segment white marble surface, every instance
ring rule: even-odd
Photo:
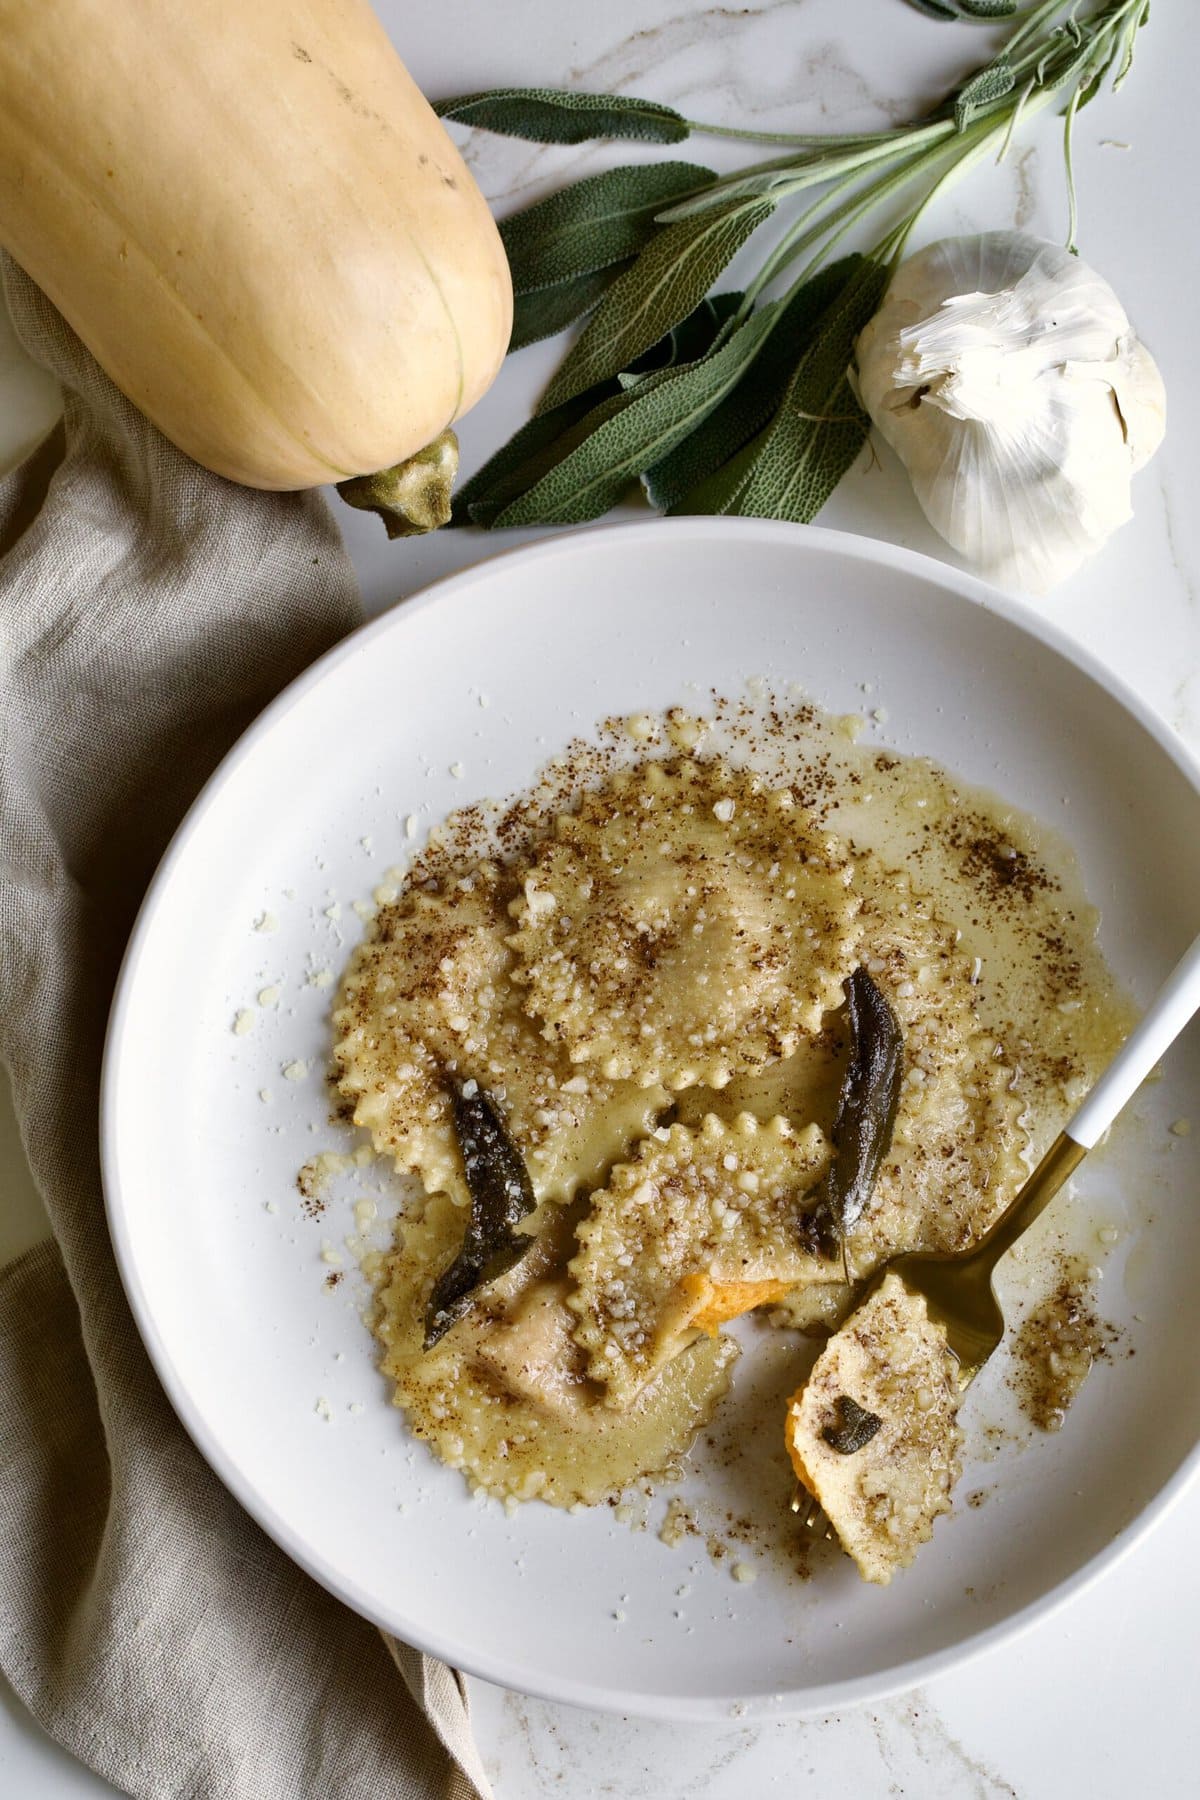
[[[1193,1486],[1155,1530],[1097,1584],[1022,1637],[921,1690],[830,1718],[751,1729],[699,1729],[601,1717],[471,1684],[478,1736],[500,1800],[680,1797],[732,1800],[794,1788],[816,1800],[831,1796],[1056,1800],[1153,1792],[1167,1800],[1200,1792],[1195,1681],[1200,1572],[1192,1547],[1200,1528],[1200,1486]],[[1200,443],[1191,411],[1200,401],[1193,342],[1200,277],[1192,123],[1192,61],[1184,7],[1159,2],[1128,89],[1082,114],[1077,145],[1082,252],[1112,280],[1164,369],[1171,409],[1167,445],[1135,487],[1136,518],[1085,572],[1043,606],[1119,671],[1197,748],[1200,744]],[[424,12],[386,0],[379,7],[417,79],[434,95],[517,81],[624,90],[666,99],[694,117],[780,129],[861,128],[896,119],[936,96],[987,37],[971,27],[935,27],[896,0],[769,0],[757,7],[703,7],[691,0],[506,0],[504,7],[450,0]],[[928,234],[1017,223],[1061,239],[1066,221],[1056,120],[1046,118],[999,169],[981,169],[928,220]],[[338,509],[372,611],[531,532],[498,539],[464,532],[387,548],[374,521]],[[14,1800],[49,1800],[112,1791],[54,1747],[0,1685],[0,1792]],[[940,552],[893,461],[866,455],[825,511],[821,522]],[[482,185],[501,211],[535,197],[564,168],[580,173],[618,159],[611,149],[544,150],[476,136],[468,150]],[[469,470],[519,422],[558,352],[542,345],[516,357],[461,434]],[[45,1221],[22,1160],[6,1095],[0,1095],[0,1261],[44,1233]],[[48,418],[46,390],[0,339],[0,457],[8,463]],[[729,144],[696,140],[685,153],[727,166],[739,159]]]

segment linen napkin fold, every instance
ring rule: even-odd
[[[433,1800],[465,1800],[491,1792],[470,1735],[464,1684],[452,1670],[382,1635],[304,1576],[241,1510],[193,1448],[158,1385],[122,1293],[104,1219],[98,1165],[97,1114],[100,1055],[113,980],[138,901],[173,828],[220,756],[273,694],[360,619],[356,583],[331,516],[318,495],[251,493],[206,472],[176,450],[121,396],[35,285],[6,259],[3,285],[20,340],[65,386],[64,426],[0,487],[0,1060],[10,1073],[24,1144],[56,1236],[0,1273],[0,1668],[35,1716],[67,1749],[137,1800]]]

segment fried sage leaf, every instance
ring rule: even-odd
[[[834,1401],[834,1422],[823,1429],[821,1434],[824,1441],[839,1454],[848,1455],[861,1450],[875,1435],[882,1425],[882,1417],[861,1406],[849,1395],[841,1394]]]
[[[677,111],[661,103],[624,95],[601,95],[549,89],[506,88],[459,96],[433,104],[436,115],[469,126],[540,143],[575,144],[598,138],[623,138],[659,143],[679,142],[689,137],[691,126]]]
[[[901,1085],[902,1035],[898,1022],[887,1000],[864,967],[859,966],[845,983],[851,1049],[831,1134],[835,1153],[813,1209],[806,1215],[805,1230],[827,1254],[843,1245],[869,1205],[881,1163],[891,1144]]]
[[[471,1200],[470,1213],[460,1253],[435,1282],[426,1310],[424,1347],[429,1350],[469,1308],[479,1288],[496,1279],[521,1259],[534,1242],[533,1236],[518,1231],[519,1222],[535,1209],[536,1202],[526,1165],[492,1096],[476,1083],[469,1081],[453,1089],[453,1117]]]

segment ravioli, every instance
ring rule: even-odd
[[[576,1232],[580,1248],[568,1266],[574,1285],[566,1300],[578,1320],[574,1337],[586,1352],[588,1374],[603,1387],[610,1406],[630,1406],[655,1374],[701,1331],[782,1295],[798,1283],[838,1279],[840,1267],[806,1249],[800,1229],[806,1198],[827,1167],[830,1145],[815,1125],[795,1132],[782,1118],[763,1123],[745,1113],[728,1125],[710,1114],[696,1132],[678,1124],[642,1145],[636,1160],[616,1166],[605,1189],[592,1195],[590,1209]]]
[[[487,861],[467,876],[445,880],[433,891],[418,889],[380,910],[369,938],[352,956],[335,1011],[334,1081],[377,1148],[403,1170],[416,1170],[429,1192],[446,1191],[461,1206],[467,1199],[453,1123],[448,1076],[475,1080],[495,1097],[525,1158],[537,1199],[567,1199],[580,1187],[601,1180],[615,1153],[650,1130],[669,1097],[663,1088],[608,1081],[596,1070],[578,1071],[526,1016],[510,977],[514,955],[505,941],[511,883]]]
[[[641,1477],[665,1471],[682,1455],[727,1388],[739,1348],[730,1338],[702,1338],[674,1360],[625,1414],[614,1413],[587,1377],[583,1355],[572,1339],[573,1314],[565,1306],[561,1235],[570,1223],[566,1209],[549,1206],[530,1225],[538,1240],[522,1261],[491,1285],[481,1306],[453,1326],[431,1350],[424,1350],[422,1321],[434,1279],[456,1252],[463,1228],[461,1214],[445,1195],[430,1196],[420,1217],[404,1224],[399,1245],[387,1259],[377,1298],[374,1329],[383,1347],[382,1368],[413,1432],[477,1488],[497,1497],[541,1500],[561,1507],[596,1504]]]
[[[917,1249],[954,1253],[977,1239],[1016,1194],[1025,1177],[1029,1132],[1022,1101],[1013,1090],[1014,1072],[980,1017],[972,960],[958,947],[957,930],[903,874],[868,858],[859,863],[854,880],[864,895],[860,957],[899,1022],[903,1040],[903,1077],[891,1145],[883,1161],[869,1207],[847,1243],[847,1266],[860,1279],[894,1255]],[[728,1119],[747,1107],[760,1117],[811,1118],[829,1132],[849,1043],[840,1011],[792,1057],[757,1072],[736,1076],[722,1092],[698,1089],[680,1097],[679,1116],[686,1121],[710,1108]],[[814,1314],[812,1297],[800,1294],[781,1299],[771,1316],[804,1329]]]
[[[824,1347],[805,1386],[791,1399],[786,1419],[785,1440],[798,1480],[819,1500],[844,1547],[866,1580],[886,1586],[897,1570],[910,1565],[921,1544],[931,1538],[935,1519],[951,1508],[951,1492],[961,1470],[958,1366],[947,1346],[944,1330],[929,1320],[924,1300],[890,1273]],[[848,1400],[854,1417],[877,1420],[867,1441],[852,1450],[837,1447]]]
[[[601,789],[583,795],[578,811],[557,816],[551,836],[537,848],[514,903],[515,980],[526,988],[525,1007],[574,1063],[596,1067],[605,1077],[682,1090],[701,1082],[719,1089],[739,1069],[756,1068],[790,1054],[804,1034],[816,1033],[854,963],[859,901],[851,886],[852,867],[834,836],[815,831],[789,791],[721,763],[677,759],[619,772]]]
[[[959,949],[957,928],[903,876],[866,858],[858,875],[864,895],[863,961],[898,1019],[903,1039],[903,1077],[891,1148],[881,1165],[872,1200],[848,1247],[852,1272],[862,1277],[888,1258],[913,1248],[950,1253],[970,1247],[1009,1203],[1026,1178],[1030,1134],[1025,1101],[1015,1091],[1015,1071],[980,1013],[972,959]]]

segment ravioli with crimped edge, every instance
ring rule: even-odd
[[[514,1500],[540,1499],[556,1506],[592,1505],[645,1476],[664,1472],[682,1454],[727,1389],[739,1346],[729,1337],[702,1338],[670,1364],[626,1412],[618,1414],[600,1404],[572,1337],[574,1316],[565,1305],[566,1284],[561,1273],[571,1222],[569,1209],[549,1203],[529,1222],[532,1250],[486,1290],[479,1304],[428,1350],[424,1346],[423,1321],[433,1285],[462,1242],[462,1214],[445,1195],[433,1195],[403,1227],[398,1244],[386,1260],[379,1289],[374,1327],[383,1349],[382,1366],[412,1430],[450,1467],[461,1470],[474,1491]]]
[[[370,936],[351,957],[334,1013],[334,1078],[356,1124],[367,1128],[377,1151],[420,1175],[427,1192],[446,1192],[461,1205],[467,1201],[452,1114],[452,1081],[473,1079],[497,1096],[519,1141],[537,1199],[564,1199],[603,1174],[615,1144],[633,1141],[650,1130],[668,1097],[663,1089],[609,1081],[597,1069],[576,1070],[555,1043],[541,1034],[522,1006],[522,993],[512,982],[513,953],[507,942],[512,878],[486,860],[466,875],[449,875],[431,890],[419,889],[380,909]]]
[[[700,1083],[719,1088],[739,1069],[756,1068],[789,1054],[840,1000],[841,985],[854,963],[859,905],[849,860],[834,835],[815,830],[791,791],[720,763],[679,759],[620,772],[604,788],[583,796],[578,811],[555,818],[552,836],[537,847],[514,904],[515,979],[526,988],[526,1008],[577,1064],[597,1067],[606,1077],[681,1090]]]
[[[746,1112],[728,1124],[709,1114],[696,1132],[677,1124],[641,1144],[637,1158],[614,1169],[605,1188],[593,1194],[588,1213],[576,1232],[579,1249],[567,1267],[573,1283],[566,1302],[578,1318],[574,1336],[587,1353],[587,1371],[614,1407],[628,1406],[662,1367],[701,1332],[784,1295],[797,1285],[838,1280],[842,1267],[808,1248],[799,1229],[808,1198],[827,1168],[831,1146],[815,1124],[796,1131],[781,1117],[763,1124]]]
[[[973,978],[975,959],[961,948],[959,930],[906,874],[869,857],[857,862],[853,883],[862,896],[860,960],[896,1018],[902,1037],[902,1074],[889,1151],[881,1163],[869,1205],[847,1241],[847,1262],[860,1280],[891,1257],[916,1248],[952,1253],[969,1245],[987,1229],[1024,1178],[1029,1137],[1024,1100],[1014,1086],[1013,1071],[982,1016],[980,986]],[[694,1124],[710,1111],[729,1121],[748,1109],[760,1117],[793,1115],[801,1105],[826,1134],[831,1130],[848,1047],[845,1008],[827,1014],[821,1033],[804,1041],[790,1057],[735,1076],[723,1090],[696,1087],[678,1096],[678,1117]],[[813,1317],[814,1296],[799,1288],[776,1304],[780,1323],[789,1317],[800,1326]]]

